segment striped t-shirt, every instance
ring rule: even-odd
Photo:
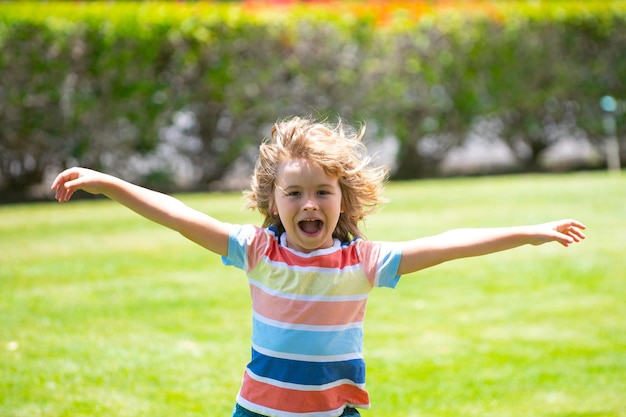
[[[399,278],[397,271],[401,256],[400,250],[392,245],[356,239],[347,243],[336,241],[332,247],[308,253],[297,252],[287,247],[285,234],[278,236],[275,229],[232,225],[227,256],[223,263],[243,269],[248,276],[252,299],[253,321],[251,362],[247,366],[236,402],[244,408],[263,415],[279,417],[332,417],[341,415],[345,407],[369,408],[369,397],[365,389],[365,363],[363,359],[363,322],[368,295],[372,288],[378,286],[395,287]]]

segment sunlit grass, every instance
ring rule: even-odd
[[[385,195],[392,201],[367,222],[366,235],[375,240],[402,240],[444,231],[450,228],[533,223],[564,217],[575,217],[589,225],[587,241],[566,249],[556,244],[539,247],[526,247],[481,258],[461,260],[403,277],[397,289],[373,291],[366,319],[366,358],[369,366],[368,385],[374,407],[363,416],[418,416],[535,417],[626,416],[626,261],[623,254],[626,247],[626,178],[599,172],[568,175],[499,177],[411,182],[390,184]],[[102,200],[0,207],[0,416],[229,416],[249,352],[250,310],[247,284],[241,271],[222,266],[219,258],[114,203]],[[228,222],[260,222],[257,214],[238,210],[243,205],[239,194],[202,194],[179,196],[189,204]]]

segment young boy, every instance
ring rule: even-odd
[[[439,235],[402,242],[375,242],[365,240],[358,227],[359,222],[382,202],[381,191],[388,174],[385,168],[373,166],[361,139],[363,134],[341,124],[335,126],[296,117],[274,125],[270,139],[262,143],[248,198],[248,207],[258,209],[265,218],[262,227],[226,224],[187,206],[175,198],[131,184],[115,177],[82,168],[71,168],[59,174],[51,186],[59,202],[68,201],[76,190],[105,195],[153,221],[177,231],[194,242],[223,257],[224,263],[242,269],[247,273],[251,292],[253,313],[252,358],[245,371],[233,416],[324,417],[359,415],[357,408],[369,409],[369,396],[365,389],[365,363],[363,359],[363,320],[369,292],[377,286],[395,287],[400,276],[454,259],[488,254],[528,244],[537,245],[554,241],[566,246],[584,239],[584,225],[574,220],[562,220],[537,225],[497,228],[452,230]]]

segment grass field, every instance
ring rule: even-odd
[[[571,216],[588,224],[587,241],[566,249],[557,244],[523,248],[479,258],[460,260],[403,277],[396,290],[378,289],[371,295],[366,322],[366,356],[372,408],[362,416],[486,417],[626,417],[626,177],[598,172],[545,176],[520,176],[426,181],[389,184],[386,195],[391,201],[366,223],[365,233],[374,240],[403,240],[456,228],[534,223]],[[250,309],[246,277],[238,270],[222,266],[219,258],[112,202],[101,200],[0,207],[0,417],[72,416],[229,417],[249,353]],[[238,194],[180,195],[186,203],[226,221],[259,223],[258,214],[240,211],[243,202]]]

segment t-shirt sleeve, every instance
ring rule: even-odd
[[[266,229],[259,228],[252,225],[230,225],[229,235],[228,252],[227,256],[222,256],[222,261],[224,265],[231,266],[247,271],[251,270],[255,266],[267,247],[268,243],[268,237]]]
[[[361,264],[373,287],[384,287],[395,288],[400,278],[398,271],[402,254],[401,248],[396,244],[384,242],[359,241],[359,252],[361,259]]]

